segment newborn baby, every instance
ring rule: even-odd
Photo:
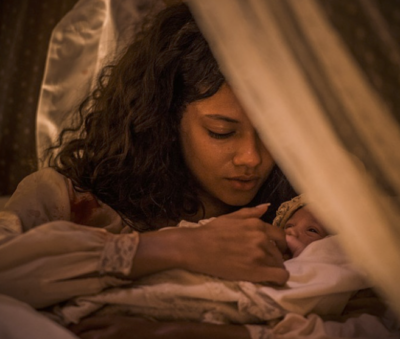
[[[301,196],[281,205],[273,224],[283,229],[286,234],[289,251],[285,266],[291,275],[285,286],[239,281],[228,281],[205,275],[181,270],[170,270],[151,275],[133,282],[125,287],[109,289],[92,296],[82,296],[54,309],[62,324],[77,323],[81,319],[91,314],[120,314],[145,317],[160,321],[183,320],[217,323],[233,323],[252,324],[278,321],[287,313],[307,314],[311,312],[319,314],[340,314],[352,293],[357,290],[368,287],[362,276],[353,267],[338,245],[336,236],[329,236],[318,220],[310,213]],[[181,221],[179,227],[199,227],[207,221],[196,224]]]
[[[308,245],[315,241],[320,240],[328,236],[328,233],[321,223],[311,212],[306,205],[304,197],[300,195],[287,202],[283,203],[278,209],[276,217],[273,222],[273,225],[283,229],[286,234],[286,238],[288,250],[284,255],[285,260],[292,258],[298,257]]]
[[[316,218],[309,210],[307,207],[302,207],[298,210],[297,210],[287,222],[284,227],[284,230],[286,234],[286,239],[289,250],[292,258],[296,257],[304,250],[306,246],[315,241],[325,238],[328,234],[326,230]]]

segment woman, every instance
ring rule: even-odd
[[[0,267],[0,291],[27,302],[37,308],[46,307],[80,294],[95,293],[109,286],[123,285],[127,280],[170,268],[181,268],[234,280],[267,281],[283,285],[289,276],[283,265],[282,254],[286,247],[283,232],[260,220],[268,208],[260,202],[271,202],[274,207],[264,216],[269,222],[279,204],[295,195],[278,169],[222,74],[186,5],[182,4],[165,9],[141,32],[116,65],[105,69],[94,92],[80,107],[81,122],[73,131],[81,130],[80,137],[67,141],[68,129],[61,134],[58,155],[50,160],[50,168],[38,172],[24,181],[6,207],[0,220],[4,244],[0,250],[1,257],[10,259]],[[72,330],[82,338],[130,338],[132,333],[138,338],[169,337],[249,337],[245,327],[178,323],[152,323],[127,317],[87,318]],[[159,228],[176,224],[181,219],[193,221],[213,217],[217,218],[203,227],[195,229],[173,229],[167,232],[153,232]]]

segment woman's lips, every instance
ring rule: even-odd
[[[231,178],[227,178],[227,179],[229,183],[235,190],[248,191],[254,189],[257,185],[259,178],[257,177],[235,177]]]

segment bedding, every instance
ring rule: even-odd
[[[103,314],[125,314],[145,317],[157,320],[184,320],[217,323],[239,323],[243,324],[264,323],[277,320],[289,313],[304,315],[311,313],[322,315],[340,315],[352,294],[357,291],[371,286],[361,273],[353,267],[339,246],[337,236],[331,236],[310,244],[300,256],[286,261],[285,265],[291,275],[285,286],[279,287],[268,284],[256,284],[244,281],[234,282],[181,270],[164,271],[138,280],[128,286],[112,288],[95,295],[81,296],[72,300],[65,305],[53,309],[64,323],[77,323],[82,318],[94,313]]]
[[[24,303],[14,308],[3,308],[1,312],[8,314],[30,305],[28,313],[36,320],[38,314],[31,308],[52,310],[51,319],[56,315],[62,323],[74,322],[97,311],[107,313],[132,312],[130,304],[121,305],[120,300],[133,292],[137,301],[142,301],[137,312],[151,318],[164,316],[153,312],[152,305],[162,311],[161,303],[165,305],[175,292],[179,292],[177,302],[183,304],[182,312],[186,317],[216,323],[244,321],[254,339],[266,338],[274,333],[279,333],[280,338],[292,338],[305,328],[313,339],[316,332],[324,338],[336,338],[333,334],[340,331],[350,338],[361,333],[366,338],[390,338],[394,334],[398,335],[398,324],[393,322],[390,332],[379,318],[367,315],[350,319],[346,322],[324,322],[323,314],[339,314],[353,290],[369,286],[360,273],[352,267],[338,249],[335,237],[326,238],[309,246],[298,258],[287,261],[286,265],[292,276],[287,287],[277,289],[268,285],[243,282],[226,282],[209,277],[181,271],[170,271],[139,280],[134,283],[122,278],[130,270],[139,239],[138,234],[125,227],[117,213],[97,200],[91,194],[74,191],[70,181],[52,169],[47,168],[28,176],[19,186],[0,214],[0,293]],[[365,321],[374,324],[373,331],[360,331]],[[170,313],[168,317],[176,318],[180,314],[173,314],[166,308],[163,313]],[[272,322],[267,326],[268,320],[282,319],[278,323]],[[120,279],[106,273],[119,273]],[[185,310],[193,308],[192,315]],[[166,294],[162,289],[167,285]],[[147,310],[143,305],[150,305]],[[199,305],[193,306],[201,299]],[[321,312],[320,316],[313,312]]]
[[[37,190],[30,186],[33,182],[25,182],[26,192],[20,187],[21,198],[28,193],[22,207],[24,215],[18,216],[18,211],[8,209],[1,214],[0,227],[2,238],[0,242],[0,253],[10,255],[2,261],[0,271],[0,291],[39,308],[59,303],[74,297],[66,306],[56,306],[59,317],[65,321],[71,321],[91,312],[121,312],[114,308],[117,294],[131,290],[133,286],[121,287],[130,282],[105,276],[86,279],[76,279],[81,274],[93,274],[105,270],[106,248],[112,251],[110,244],[117,244],[119,237],[114,235],[126,231],[117,215],[102,205],[94,209],[90,202],[94,201],[91,196],[78,195],[70,201],[64,192],[72,192],[67,181],[53,173],[44,175],[46,184],[42,180]],[[65,113],[81,94],[88,91],[98,70],[107,58],[113,58],[109,51],[114,49],[116,41],[120,42],[130,34],[126,26],[121,29],[119,24],[126,25],[126,18],[139,22],[143,13],[137,11],[137,1],[86,0],[79,2],[75,8],[57,27],[53,35],[38,112],[38,138],[39,154],[58,133],[65,119]],[[400,338],[399,326],[389,311],[388,320],[366,314],[343,321],[328,321],[314,313],[304,315],[283,311],[273,298],[271,304],[278,309],[277,315],[283,312],[283,318],[277,325],[265,326],[261,324],[247,325],[253,339],[270,338],[299,338],[303,337],[322,338]],[[27,338],[16,333],[19,327],[12,319],[21,320],[18,309],[29,309],[29,315],[23,321],[31,317],[31,323],[42,324],[37,316],[41,314],[25,304],[8,297],[9,302],[0,307],[0,331],[6,322],[10,330],[8,338]],[[42,240],[42,251],[34,258],[27,245],[32,243],[33,235]],[[57,254],[52,257],[45,258],[55,238],[51,230],[58,230]],[[79,208],[71,209],[83,202],[95,213],[85,219],[79,212]],[[220,322],[228,321],[226,316],[211,313],[203,321]],[[37,275],[22,279],[21,267],[31,267]],[[122,266],[107,266],[109,270],[125,272],[130,262],[125,260]],[[130,243],[132,248],[125,257],[133,256],[137,238],[133,235]],[[20,234],[34,228],[36,232],[27,232],[21,243],[11,241],[18,238]],[[16,253],[26,261],[21,266],[15,265]],[[5,263],[13,267],[14,276],[4,269]],[[43,338],[43,335],[30,334],[29,338]],[[184,272],[168,272],[177,277]],[[73,251],[78,248],[81,253],[78,257]],[[68,245],[77,241],[77,246],[73,248]],[[44,330],[53,327],[43,323]],[[105,224],[95,224],[100,220],[106,220]],[[36,278],[40,285],[31,284]],[[60,222],[62,218],[74,222]],[[252,314],[254,321],[262,321]],[[99,292],[98,301],[93,295]],[[80,226],[91,222],[90,226]],[[271,288],[262,284],[261,288]],[[269,299],[262,294],[260,298]],[[79,260],[81,265],[75,266]],[[224,292],[229,293],[229,288]]]

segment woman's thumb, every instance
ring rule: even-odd
[[[261,204],[254,207],[250,207],[239,209],[239,210],[232,213],[230,215],[237,217],[244,218],[260,218],[268,209],[270,205],[270,203],[263,203],[265,204]]]

